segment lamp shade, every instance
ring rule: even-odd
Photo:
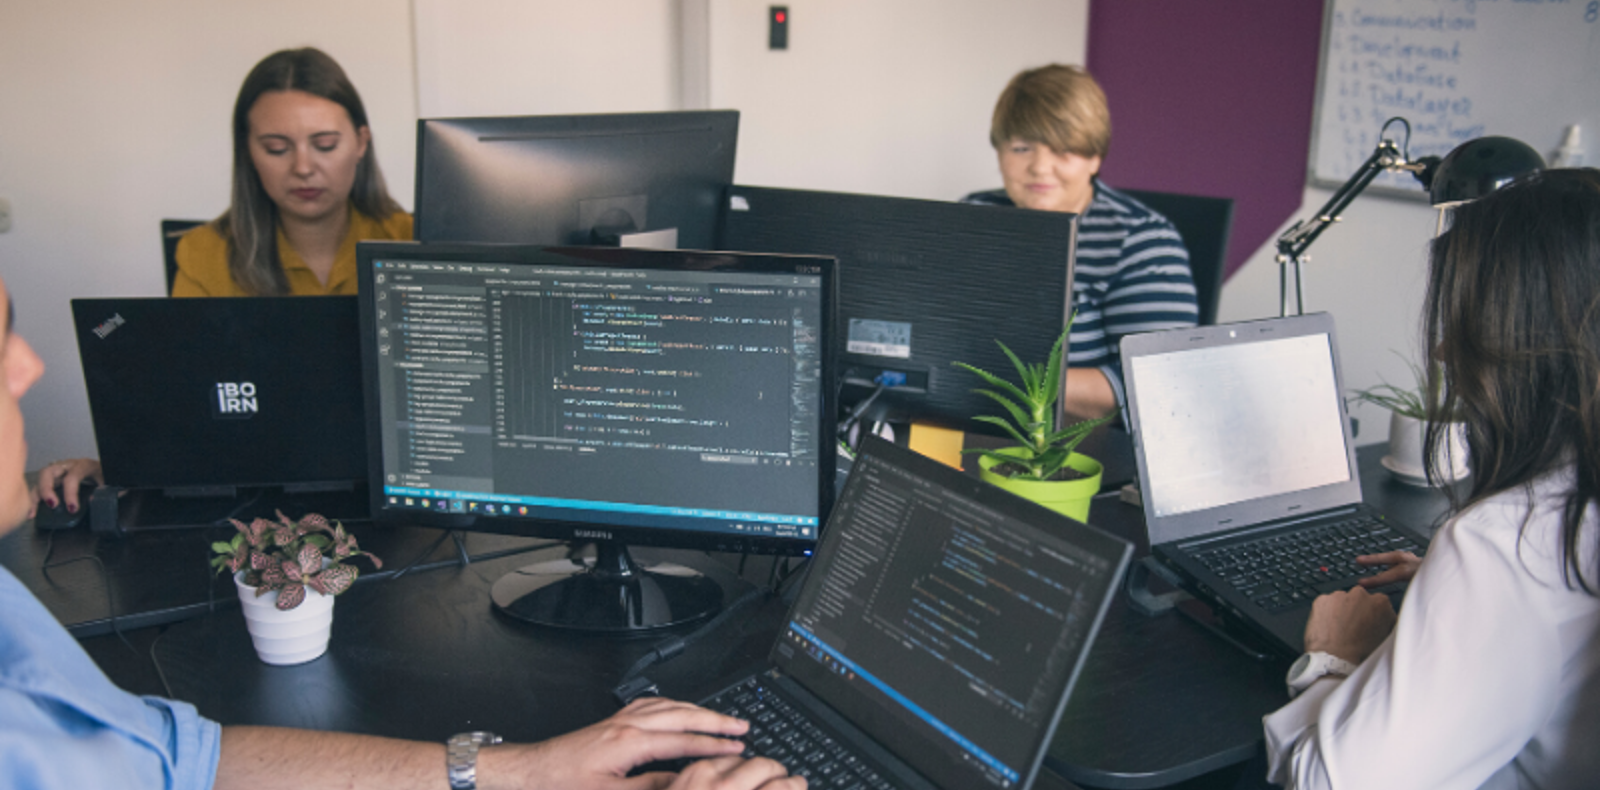
[[[1436,206],[1449,205],[1477,199],[1497,190],[1524,174],[1544,169],[1545,164],[1540,154],[1524,143],[1508,137],[1488,136],[1471,140],[1456,147],[1441,160],[1434,173],[1430,188],[1430,202]]]

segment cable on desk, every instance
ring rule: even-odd
[[[426,563],[421,563],[448,538],[458,531],[454,530],[445,530],[431,545],[408,564],[395,571],[379,571],[361,574],[357,579],[356,584],[374,580],[391,581],[413,571],[426,571],[449,567],[461,567],[463,561],[458,557]],[[545,541],[530,545],[494,551],[467,558],[467,563],[482,562],[563,545],[564,541]],[[464,543],[460,543],[457,548],[464,552]]]
[[[98,538],[91,544],[90,553],[82,556],[51,562],[49,557],[53,551],[53,532],[47,538],[47,549],[45,558],[40,567],[41,574],[54,585],[49,573],[49,569],[84,561],[92,561],[99,570],[103,587],[106,593],[108,612],[108,622],[112,631],[129,650],[137,654],[137,650],[122,632],[118,618],[111,578],[103,561],[92,553],[98,545]]]
[[[238,514],[257,503],[264,494],[265,489],[258,489],[252,497],[236,506],[226,514],[218,518],[211,526],[220,527],[226,527],[231,526],[231,520],[237,518]]]
[[[766,586],[768,590],[776,589],[778,583],[778,573],[779,563],[781,558],[777,555],[773,555],[771,565],[768,576]]]
[[[792,570],[788,570],[787,559],[785,563],[785,574],[777,580],[777,584],[773,589],[774,594],[783,597],[788,593],[784,588],[796,579],[803,579],[807,574],[812,566],[811,557],[806,557]]]
[[[416,567],[436,550],[444,540],[457,533],[452,529],[442,530],[438,538],[410,562],[394,571],[387,578],[391,581],[404,576]]]
[[[169,626],[162,626],[156,637],[152,640],[148,651],[150,660],[164,691],[166,698],[171,699],[177,699],[169,683],[156,654],[156,646],[168,630]]]
[[[745,593],[712,619],[689,634],[664,640],[658,643],[627,670],[612,691],[619,704],[624,706],[637,697],[658,695],[658,687],[643,676],[643,672],[651,666],[671,659],[682,653],[691,645],[717,629],[734,615],[754,602],[763,600],[772,593],[769,589],[759,588]]]

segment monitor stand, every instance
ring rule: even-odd
[[[592,561],[577,556],[522,567],[499,578],[490,591],[495,607],[511,617],[546,626],[619,635],[638,634],[695,621],[713,615],[722,606],[723,592],[718,583],[683,565],[661,564],[646,567],[636,563],[623,543],[598,540]]]

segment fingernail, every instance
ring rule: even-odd
[[[72,513],[76,513],[79,507],[75,504],[69,504],[67,508],[68,512]]]
[[[53,508],[57,507],[56,501],[52,499],[45,500],[48,507]]]

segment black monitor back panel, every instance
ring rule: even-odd
[[[1000,410],[993,401],[972,391],[983,383],[974,375],[951,365],[960,360],[1014,381],[1013,367],[994,341],[1001,340],[1026,363],[1044,363],[1070,312],[1076,215],[957,203],[825,192],[734,186],[728,192],[719,241],[721,249],[835,256],[839,261],[840,298],[835,339],[843,382],[841,402],[847,405],[869,396],[880,376],[904,383],[886,390],[865,414],[869,418],[902,420],[916,418],[990,434],[997,429],[970,418]]]
[[[732,182],[739,117],[736,110],[595,115],[420,119],[417,144],[416,239],[428,242],[491,242],[554,245],[595,244],[712,249],[720,194]],[[628,243],[629,234],[675,231],[675,240],[665,243],[657,235]]]

